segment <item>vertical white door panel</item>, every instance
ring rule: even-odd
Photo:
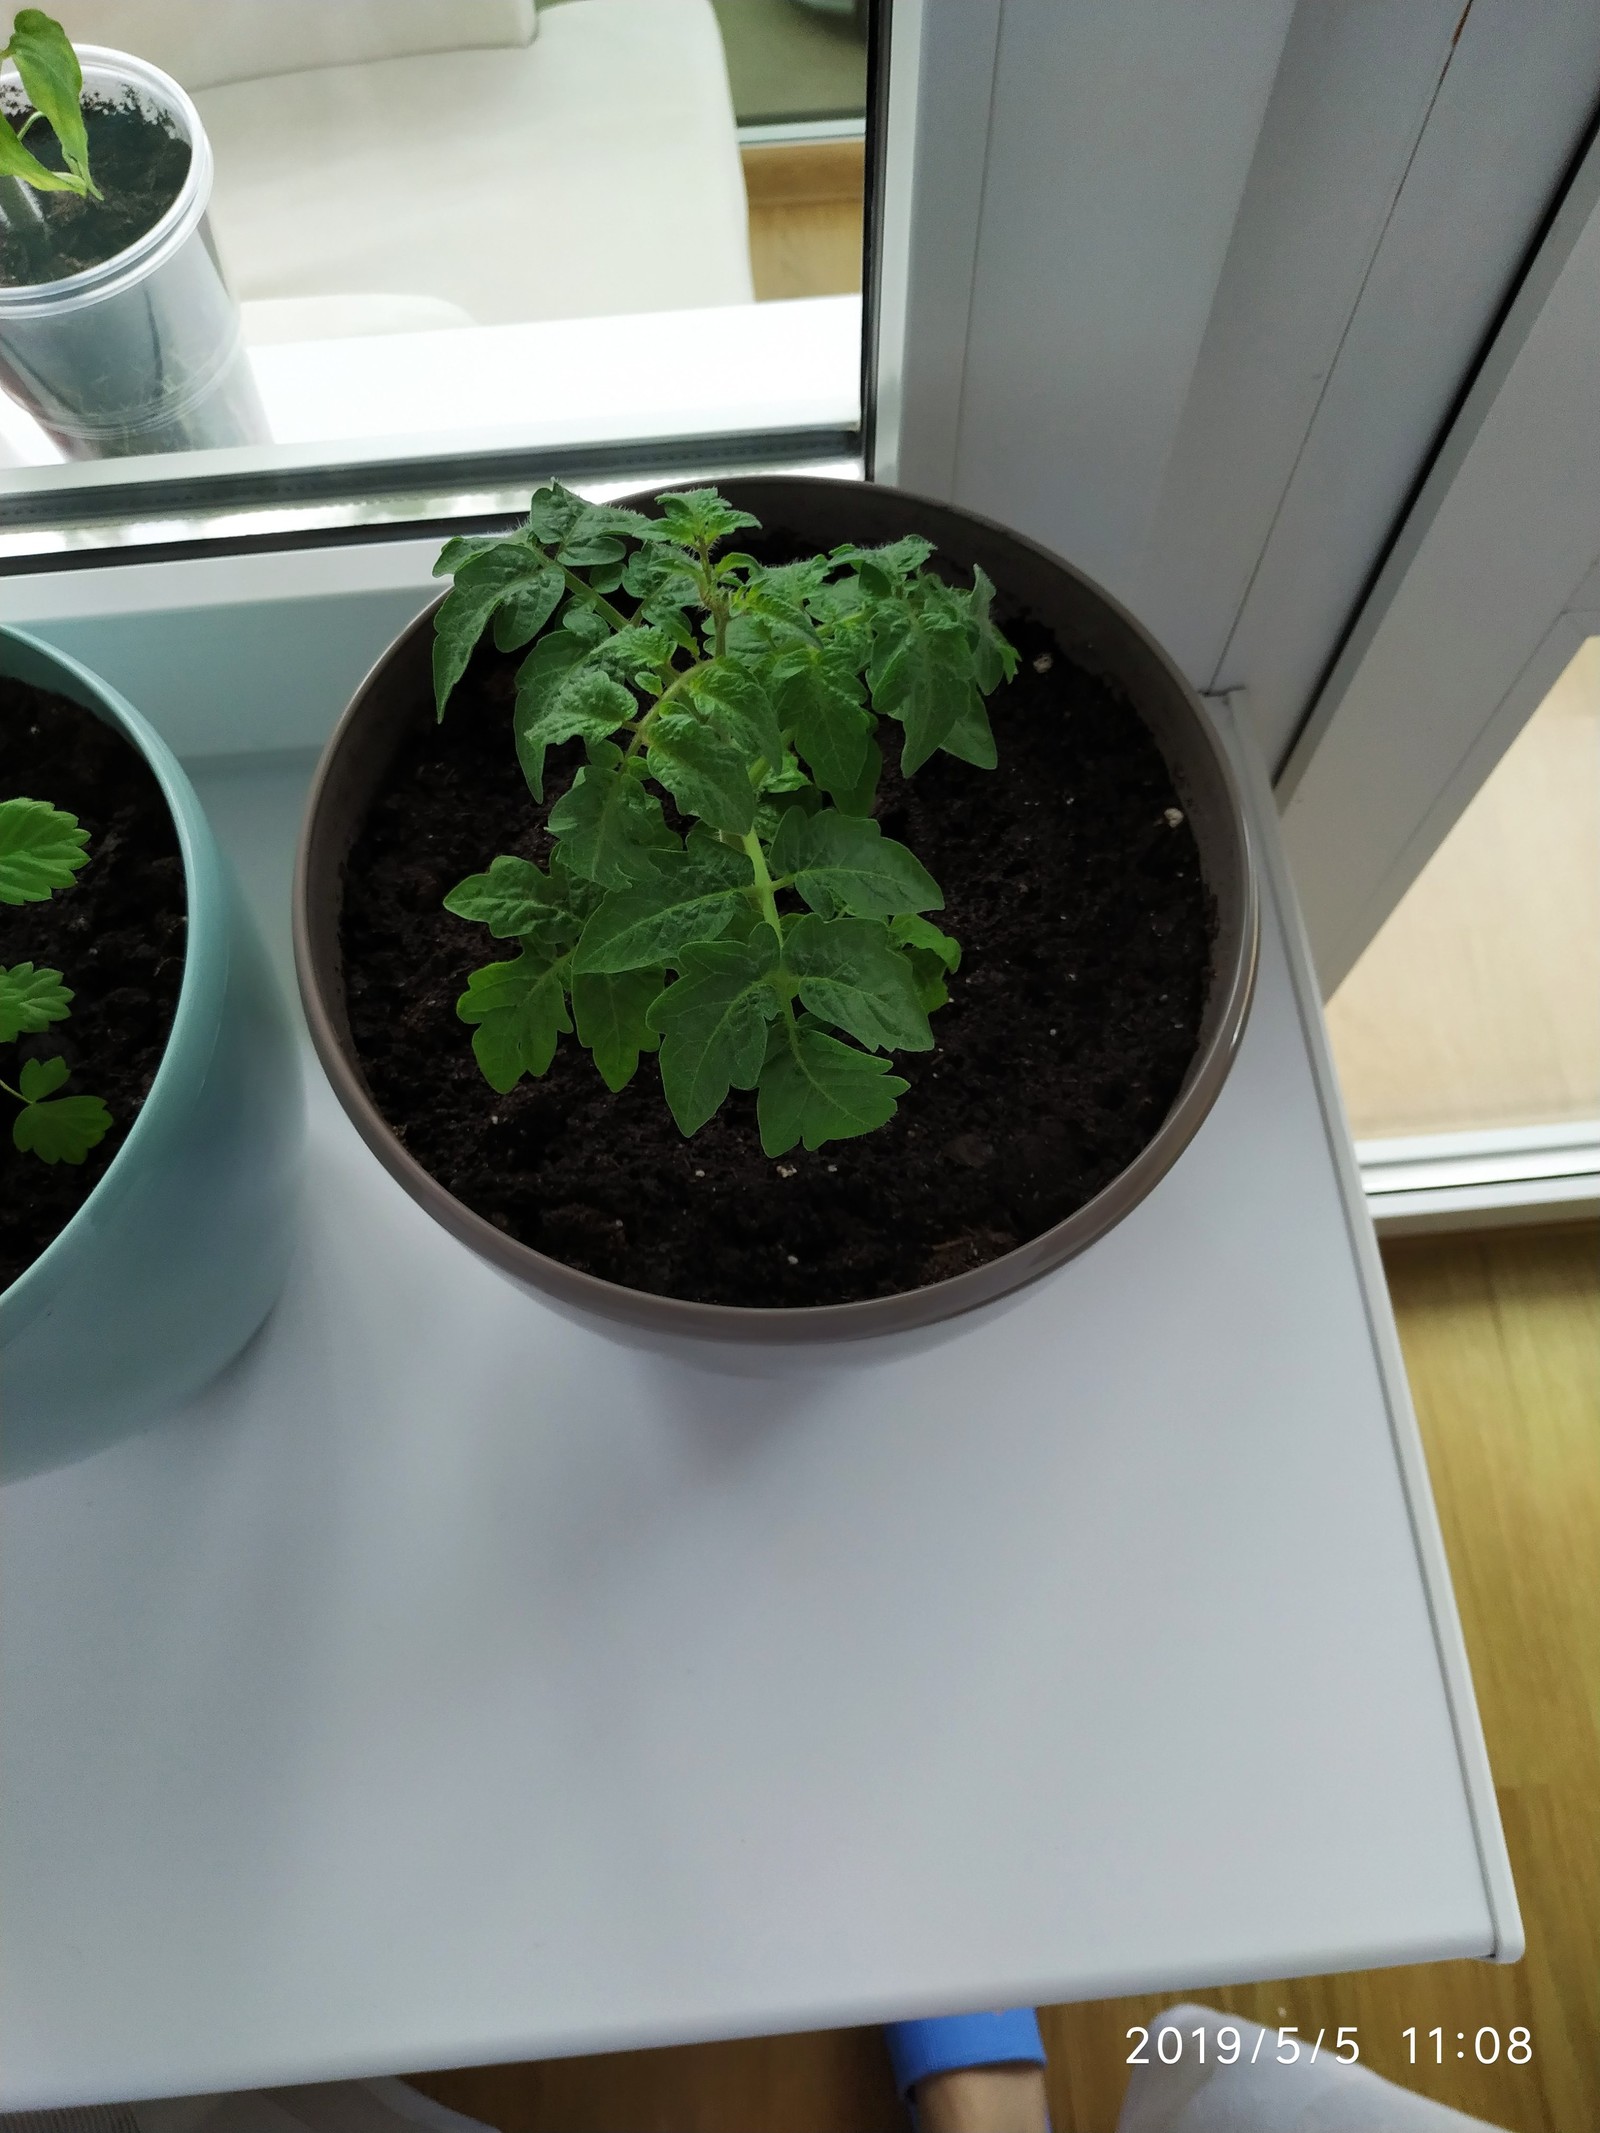
[[[1573,648],[1574,634],[1556,627],[1564,613],[1585,609],[1600,548],[1600,148],[1592,147],[1509,313],[1280,781],[1286,844],[1302,895],[1319,978],[1331,992],[1453,824]]]
[[[1347,0],[1347,4],[1296,7],[1132,602],[1198,688],[1211,688],[1324,396],[1454,48],[1462,0],[1415,0],[1399,10],[1388,0]],[[1436,393],[1453,391],[1459,369],[1447,363],[1432,383]],[[1390,514],[1380,500],[1375,522],[1384,527]]]
[[[985,0],[922,0],[915,223],[906,314],[898,479],[998,517],[1047,543],[1123,593],[1149,530],[1292,10],[1287,0],[1003,0],[990,78],[982,66],[996,11]]]
[[[1246,689],[1251,716],[1269,761],[1281,761],[1309,708],[1401,513],[1592,116],[1600,86],[1600,9],[1590,4],[1528,6],[1527,0],[1474,0],[1398,196],[1213,684]]]

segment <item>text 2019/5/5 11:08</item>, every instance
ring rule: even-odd
[[[1172,2027],[1157,2031],[1153,2049],[1160,2063],[1171,2065],[1188,2056],[1203,2065],[1209,2047],[1216,2063],[1226,2066],[1269,2057],[1282,2064],[1314,2063],[1324,2050],[1346,2063],[1355,2063],[1361,2056],[1356,2025],[1342,2025],[1330,2036],[1325,2028],[1304,2036],[1295,2025],[1260,2031],[1248,2046],[1243,2031],[1229,2023],[1211,2033],[1199,2026],[1188,2032]],[[1503,2034],[1491,2027],[1480,2027],[1472,2036],[1458,2031],[1453,2048],[1442,2026],[1420,2032],[1412,2025],[1401,2032],[1411,2064],[1431,2062],[1443,2066],[1451,2055],[1492,2065],[1503,2056],[1509,2064],[1526,2065],[1533,2057],[1530,2029],[1518,2025]],[[1151,2064],[1151,2031],[1136,2025],[1125,2032],[1131,2047],[1125,2063],[1139,2065]]]

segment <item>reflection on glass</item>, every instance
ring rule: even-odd
[[[1362,1139],[1600,1119],[1600,639],[1585,644],[1333,998],[1327,1013],[1335,1055],[1355,1134]]]
[[[866,10],[844,0],[347,0],[55,0],[54,11],[77,46],[110,46],[170,75],[199,120],[215,168],[208,219],[276,441],[282,444],[533,427],[540,439],[571,427],[562,392],[569,373],[597,375],[605,405],[692,414],[703,429],[747,421],[748,371],[765,365],[769,399],[783,387],[783,370],[741,315],[760,298],[811,299],[859,290]],[[8,401],[0,428],[0,461],[47,462],[59,453]],[[725,314],[699,336],[658,332],[656,321],[684,312]],[[569,419],[592,434],[597,410],[580,395]],[[719,390],[731,367],[739,389]]]

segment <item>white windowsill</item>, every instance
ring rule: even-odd
[[[250,351],[275,443],[146,459],[64,463],[36,423],[0,394],[0,463],[0,496],[50,490],[67,499],[99,487],[228,473],[298,470],[417,457],[815,427],[848,428],[859,422],[861,302],[856,296],[267,345]]]

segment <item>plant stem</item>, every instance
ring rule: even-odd
[[[569,590],[579,595],[596,608],[619,630],[632,626],[626,616],[607,599],[592,588],[572,570],[558,561],[556,566],[561,569]]]
[[[710,662],[698,659],[689,667],[675,673],[674,678],[637,723],[626,753],[631,757],[645,740],[649,728],[657,715],[682,685]]]
[[[781,951],[783,940],[782,921],[776,903],[775,886],[767,865],[766,857],[757,831],[751,830],[743,835],[740,841],[753,869],[754,885],[760,900],[764,919],[776,936]]]
[[[28,1104],[30,1100],[24,1097],[18,1089],[14,1088],[4,1080],[0,1080],[0,1090],[16,1099],[19,1103]]]

